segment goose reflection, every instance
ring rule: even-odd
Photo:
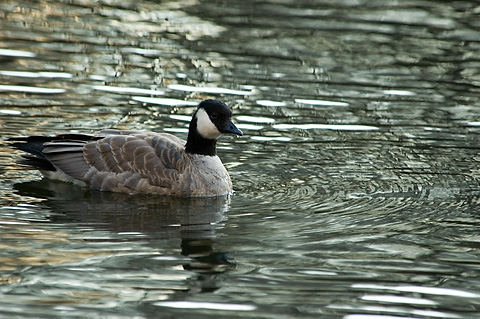
[[[220,228],[225,218],[224,213],[228,210],[230,199],[226,197],[196,198],[192,199],[162,196],[130,196],[123,194],[93,191],[76,186],[44,179],[42,180],[15,184],[14,187],[20,195],[46,199],[44,203],[52,212],[50,221],[56,223],[73,223],[119,233],[133,233],[127,240],[164,239],[181,238],[181,254],[189,258],[189,262],[183,265],[184,269],[193,271],[203,274],[224,272],[234,267],[234,263],[229,259],[227,253],[214,251],[213,246],[216,229]]]

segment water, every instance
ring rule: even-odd
[[[189,200],[164,197],[101,194],[66,184],[42,180],[38,173],[15,164],[21,154],[0,143],[0,318],[390,318],[480,318],[479,156],[478,149],[480,118],[478,2],[472,1],[267,1],[182,1],[158,3],[151,1],[21,1],[4,0],[0,5],[0,135],[5,136],[76,132],[87,133],[110,127],[167,131],[185,139],[188,120],[197,103],[208,96],[222,99],[232,107],[235,121],[245,134],[242,138],[223,137],[220,142],[219,154],[232,175],[236,194],[230,198]]]

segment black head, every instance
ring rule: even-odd
[[[227,133],[240,135],[244,135],[234,124],[231,119],[232,115],[232,112],[224,102],[217,100],[209,99],[201,102],[195,115],[197,119],[197,130],[204,138],[216,139],[222,134]],[[210,125],[214,123],[214,127]],[[206,113],[206,117],[204,113]]]
[[[190,123],[188,139],[187,140],[186,151],[192,153],[208,155],[216,155],[215,147],[217,138],[222,134],[229,134],[244,135],[235,125],[232,121],[232,112],[225,103],[218,100],[209,99],[201,102],[197,110],[194,114]]]

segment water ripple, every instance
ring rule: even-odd
[[[69,79],[73,78],[73,75],[69,73],[63,72],[40,72],[18,71],[14,71],[0,70],[0,75],[14,77],[40,78],[58,78]]]
[[[144,89],[132,87],[120,87],[108,86],[104,86],[94,85],[96,86],[92,86],[92,89],[99,91],[103,91],[112,93],[129,94],[134,94],[155,95],[164,95],[165,93],[166,92],[160,90],[154,89]]]
[[[311,129],[332,130],[339,130],[356,131],[377,130],[380,128],[366,125],[360,125],[338,124],[315,124],[273,124],[273,128],[281,130],[290,129],[300,129],[307,130]]]
[[[91,192],[45,181],[21,186],[16,183],[40,179],[39,174],[14,164],[19,155],[0,142],[0,185],[1,307],[6,316],[26,318],[38,312],[51,317],[156,317],[160,309],[168,317],[322,317],[357,318],[477,318],[480,307],[478,292],[478,241],[480,192],[478,58],[479,36],[478,5],[471,1],[434,2],[329,1],[132,1],[61,1],[5,0],[0,2],[2,49],[0,130],[3,136],[78,132],[87,133],[109,127],[172,131],[186,138],[187,124],[199,100],[216,97],[234,107],[234,119],[246,134],[240,138],[222,137],[218,142],[219,155],[231,174],[236,192],[229,203],[194,203],[163,198],[136,198]]]
[[[32,58],[37,56],[36,55],[36,54],[32,52],[24,51],[20,50],[8,49],[1,48],[0,51],[0,56],[22,57]]]
[[[198,87],[185,85],[175,84],[171,84],[173,85],[168,85],[168,88],[172,90],[177,90],[191,92],[198,92],[214,94],[222,94],[243,95],[250,95],[255,94],[251,91],[246,91],[234,90],[226,88],[216,87]]]
[[[350,103],[333,101],[321,100],[317,100],[299,99],[295,99],[295,101],[296,103],[312,105],[323,106],[348,106],[349,104]]]
[[[5,85],[0,85],[0,91],[4,91],[23,92],[27,93],[48,94],[57,94],[64,93],[68,90],[59,88],[35,87],[31,86]]]
[[[170,106],[193,106],[198,105],[198,102],[189,101],[177,99],[167,98],[158,98],[146,97],[138,96],[134,96],[133,95],[132,100],[145,103],[161,105]]]

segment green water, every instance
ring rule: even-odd
[[[241,138],[222,137],[217,150],[233,179],[235,195],[230,198],[190,200],[166,197],[132,196],[94,192],[71,185],[41,180],[39,173],[16,164],[21,154],[0,143],[0,318],[346,318],[480,318],[479,186],[480,56],[479,6],[475,1],[227,1],[92,1],[4,1],[0,5],[0,131],[1,137],[75,132],[88,133],[111,127],[169,132],[185,139],[189,119],[197,103],[206,98],[219,98],[231,106],[237,126],[245,133]]]

